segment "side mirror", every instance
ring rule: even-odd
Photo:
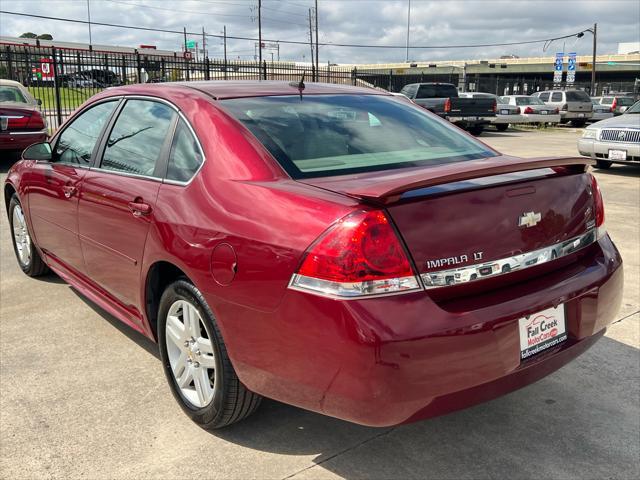
[[[42,100],[38,98],[36,99],[38,106],[41,106],[43,102],[42,101]]]
[[[52,161],[52,150],[50,144],[46,142],[33,144],[28,147],[23,151],[22,155],[22,159],[26,160],[45,161]]]

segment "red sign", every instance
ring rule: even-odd
[[[193,55],[192,52],[186,51],[182,53],[184,54],[183,55],[184,59],[188,60],[192,60],[193,59]]]

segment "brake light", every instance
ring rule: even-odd
[[[559,108],[556,107],[554,111],[555,114],[559,114]]]
[[[444,112],[447,113],[451,111],[451,103],[450,98],[446,98],[444,105]]]
[[[534,112],[534,111],[531,107],[527,106],[524,111],[524,114],[533,114]]]
[[[568,111],[568,104],[564,104],[561,109],[563,111]]]
[[[604,224],[605,220],[605,215],[604,204],[602,194],[596,179],[591,173],[591,189],[593,197],[594,206],[595,210],[595,219],[597,231],[597,237],[600,238],[606,233],[606,229]]]
[[[497,103],[494,99],[493,105],[493,109],[492,109],[495,114],[497,111]]]
[[[521,110],[520,107],[517,107],[516,110],[516,114],[521,114]]]
[[[617,98],[614,98],[613,101],[611,108],[611,112],[615,112],[617,105]]]
[[[298,272],[291,279],[290,288],[314,293],[335,298],[348,298],[422,290],[421,286],[399,239],[384,212],[380,211],[358,211],[343,218],[330,227],[307,251]]]
[[[16,115],[15,118],[9,117],[8,119],[7,128],[8,130],[17,129],[22,129],[26,128],[29,122],[30,116],[22,116]]]

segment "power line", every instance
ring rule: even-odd
[[[411,50],[422,49],[446,49],[469,48],[478,48],[521,45],[541,43],[575,37],[586,29],[575,33],[554,37],[527,41],[463,45],[430,45],[426,46],[418,45],[411,45]],[[126,25],[92,21],[90,24],[99,26],[166,33],[177,34],[183,35],[183,31]],[[318,45],[331,47],[360,48],[393,49],[405,49],[406,45],[357,44],[352,44],[325,42]],[[1,14],[13,15],[83,24],[88,24],[89,22],[82,20],[48,16],[0,10]],[[283,40],[262,38],[262,42],[277,42],[285,44],[300,45],[308,45],[307,41]],[[228,39],[254,41],[260,41],[254,37],[232,36],[227,36]],[[206,34],[207,37],[216,38],[223,38],[223,35],[210,34]],[[187,32],[188,35],[196,35],[200,36],[201,32]]]

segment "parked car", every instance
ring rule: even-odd
[[[600,97],[592,97],[591,99],[593,106],[593,115],[588,122],[591,123],[610,118],[614,116],[612,112],[610,107],[600,104]]]
[[[498,131],[506,131],[510,125],[516,125],[524,122],[524,118],[521,114],[520,108],[505,103],[496,95],[488,93],[476,92],[467,92],[458,94],[463,98],[486,98],[491,99],[496,102],[496,116],[491,119],[491,124],[493,124]]]
[[[18,82],[0,79],[0,151],[21,151],[31,144],[46,141],[48,134],[45,119],[39,110],[40,100],[34,98],[28,90]]]
[[[353,422],[375,426],[393,425],[441,414],[502,395],[546,376],[594,345],[614,319],[622,298],[623,278],[620,255],[604,229],[604,204],[587,158],[521,159],[501,154],[413,104],[378,90],[339,85],[227,81],[131,85],[107,89],[90,99],[65,122],[49,143],[31,145],[8,173],[4,192],[18,266],[35,278],[50,269],[106,311],[158,343],[162,366],[171,390],[186,414],[204,428],[223,427],[252,414],[264,396]],[[551,251],[569,242],[572,246],[557,258],[510,270],[515,256]],[[546,329],[533,321],[541,315],[549,319]]]
[[[611,112],[615,115],[620,115],[626,111],[630,107],[635,103],[634,98],[630,96],[620,95],[611,95],[599,97],[599,103],[604,106],[608,107]]]
[[[496,115],[496,102],[486,98],[460,98],[456,87],[452,84],[446,83],[415,83],[405,85],[400,92],[418,105],[430,111],[467,130],[474,135],[480,135],[484,129]]]
[[[588,156],[596,160],[597,167],[603,169],[609,169],[613,163],[628,164],[640,164],[640,101],[637,102],[622,115],[598,122],[591,125],[584,130],[583,135],[578,141],[578,150],[581,155]]]
[[[503,102],[510,105],[520,107],[523,119],[523,123],[534,124],[556,124],[560,122],[561,118],[557,107],[550,107],[543,102],[538,98],[532,96],[520,95],[501,96]]]
[[[592,116],[593,107],[589,96],[582,90],[552,90],[548,91],[535,92],[532,96],[538,98],[548,105],[558,108],[560,113],[561,118],[560,123],[566,123],[571,122],[572,126],[579,128],[584,126]]]

